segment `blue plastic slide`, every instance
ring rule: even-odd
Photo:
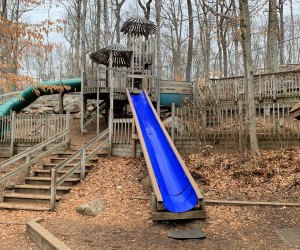
[[[130,103],[137,129],[144,155],[150,175],[155,193],[162,198],[162,201],[166,209],[172,212],[185,212],[194,208],[198,201],[200,192],[185,165],[154,109],[150,100],[145,91],[140,94],[128,94]],[[155,190],[156,184],[159,190]]]
[[[27,88],[23,91],[17,96],[12,98],[6,102],[2,105],[0,105],[0,117],[2,116],[9,115],[11,111],[19,111],[26,107],[36,100],[39,96],[45,95],[58,94],[60,89],[56,88],[42,88],[42,86],[38,85],[34,85]],[[64,92],[75,92],[80,91],[81,85],[81,79],[79,78],[73,78],[75,79],[70,79],[62,80],[62,84],[65,86],[69,86],[70,88],[69,90],[65,89]],[[41,85],[52,87],[50,86],[60,86],[60,80],[56,81],[42,82]],[[38,96],[36,93],[36,90],[40,92]]]

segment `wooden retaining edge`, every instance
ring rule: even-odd
[[[37,218],[30,221],[26,223],[26,230],[31,239],[42,249],[53,250],[72,250],[69,247],[53,235],[40,225],[38,223],[45,221],[41,218]]]
[[[252,201],[237,201],[231,200],[233,201],[227,200],[204,200],[206,206],[207,205],[222,205],[241,206],[287,206],[300,207],[300,203],[293,203],[275,202],[264,202],[260,201],[256,202]],[[150,200],[150,197],[143,197],[137,196],[139,197],[134,197],[131,199],[142,200]]]
[[[205,204],[208,205],[223,205],[242,206],[289,206],[300,207],[300,203],[294,203],[276,202],[266,202],[258,201],[260,202],[248,201],[239,201],[221,200],[205,200]]]

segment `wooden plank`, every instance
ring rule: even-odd
[[[300,207],[300,203],[290,202],[275,202],[253,201],[242,201],[232,200],[234,201],[226,200],[205,200],[205,204],[208,205],[223,205],[242,206],[287,206]]]
[[[175,220],[179,220],[198,219],[204,219],[206,218],[206,214],[205,210],[196,210],[194,211],[190,211],[182,213],[161,212],[152,212],[152,220],[155,221],[162,221]]]

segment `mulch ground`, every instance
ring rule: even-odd
[[[150,202],[151,190],[140,183],[147,173],[144,160],[140,158],[122,157],[100,158],[99,164],[95,166],[83,182],[76,186],[59,202],[55,212],[5,211],[0,209],[0,249],[37,249],[36,245],[29,240],[25,232],[25,223],[30,219],[41,217],[45,219],[43,226],[73,249],[291,249],[276,235],[275,228],[298,228],[300,223],[300,208],[251,206],[246,207],[228,206],[206,206],[207,219],[203,221],[192,221],[155,223],[151,221]],[[239,153],[233,154],[226,154],[206,152],[196,155],[185,155],[184,159],[194,178],[204,192],[207,199],[217,199],[258,201],[299,202],[300,149],[284,149],[286,150],[262,151],[260,157]],[[193,240],[179,241],[168,238],[166,233],[170,230],[191,229],[198,228],[207,234],[207,238],[203,240]],[[90,217],[79,215],[76,211],[76,207],[84,203],[99,198],[104,199],[106,204],[105,209],[97,217]],[[81,137],[77,132],[72,135],[74,145],[82,145],[94,136],[90,133],[88,139]],[[149,197],[149,200],[135,199],[139,197]]]

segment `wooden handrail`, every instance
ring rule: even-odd
[[[20,153],[15,156],[8,159],[4,161],[0,164],[0,170],[2,170],[6,167],[15,162],[37,151],[38,150],[43,148],[53,142],[68,134],[70,130],[68,129],[67,129],[56,135],[34,146]]]
[[[80,174],[81,179],[83,179],[85,174],[85,163],[87,162],[96,155],[99,151],[103,149],[106,144],[108,143],[108,139],[107,139],[103,142],[86,157],[86,151],[99,140],[108,135],[108,129],[104,131],[84,146],[78,150],[72,155],[52,169],[51,170],[51,187],[50,208],[52,211],[55,207],[56,199],[55,199],[57,191],[57,187],[61,185],[73,174],[80,168],[81,169]],[[61,177],[57,180],[57,172],[58,170],[63,168],[69,163],[78,157],[79,155],[81,159],[80,163],[77,164]]]
[[[52,152],[65,145],[68,143],[69,143],[69,139],[67,139],[53,147],[30,161],[24,164],[20,167],[8,173],[0,178],[0,184],[6,181],[24,171],[28,169],[28,168],[36,163],[45,157],[50,155]]]

